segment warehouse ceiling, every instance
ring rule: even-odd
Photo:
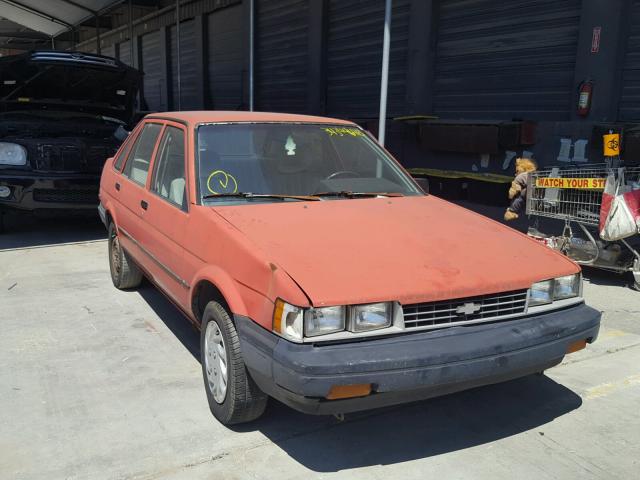
[[[0,0],[1,14],[3,18],[30,30],[54,37],[72,28],[86,20],[97,15],[99,11],[122,1],[106,0],[49,0],[45,2],[38,0]]]

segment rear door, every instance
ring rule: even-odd
[[[150,241],[144,223],[144,218],[148,204],[149,193],[147,189],[151,164],[164,125],[160,122],[147,121],[143,126],[134,144],[130,148],[122,174],[121,179],[115,187],[115,193],[121,206],[118,216],[118,228],[121,243],[142,267],[149,271],[150,260],[146,254],[144,245]]]
[[[187,134],[185,127],[176,123],[168,122],[165,127],[159,144],[153,165],[148,198],[148,207],[145,211],[144,217],[148,242],[145,246],[149,253],[156,261],[157,267],[154,279],[172,299],[184,308],[188,308],[188,287],[183,256],[183,241],[189,214],[189,196],[186,170]]]

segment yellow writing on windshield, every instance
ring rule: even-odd
[[[360,129],[348,127],[328,127],[322,129],[326,132],[331,136],[347,136],[359,137],[364,136],[364,132]]]

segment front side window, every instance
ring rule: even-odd
[[[266,123],[245,124],[201,124],[197,134],[199,194],[206,201],[219,201],[237,194],[308,196],[332,193],[378,193],[404,195],[422,195],[410,179],[384,151],[360,129],[354,126],[313,124]]]
[[[146,185],[146,182],[153,152],[158,137],[163,125],[156,123],[149,123],[144,126],[142,131],[131,149],[124,169],[123,174],[142,186]]]
[[[182,129],[169,126],[166,129],[160,144],[159,153],[155,163],[151,186],[151,190],[159,195],[163,198],[185,211],[187,210],[185,166],[184,133]]]

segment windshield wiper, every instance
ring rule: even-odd
[[[322,192],[313,194],[314,197],[340,197],[345,198],[376,197],[380,196],[385,197],[400,197],[405,196],[400,193],[384,192],[363,192],[341,191],[332,191],[330,192]]]
[[[282,200],[291,199],[303,201],[317,201],[321,199],[315,196],[295,195],[271,194],[256,194],[249,192],[236,192],[232,193],[208,194],[203,196],[202,199],[223,198],[259,198],[278,199]]]

